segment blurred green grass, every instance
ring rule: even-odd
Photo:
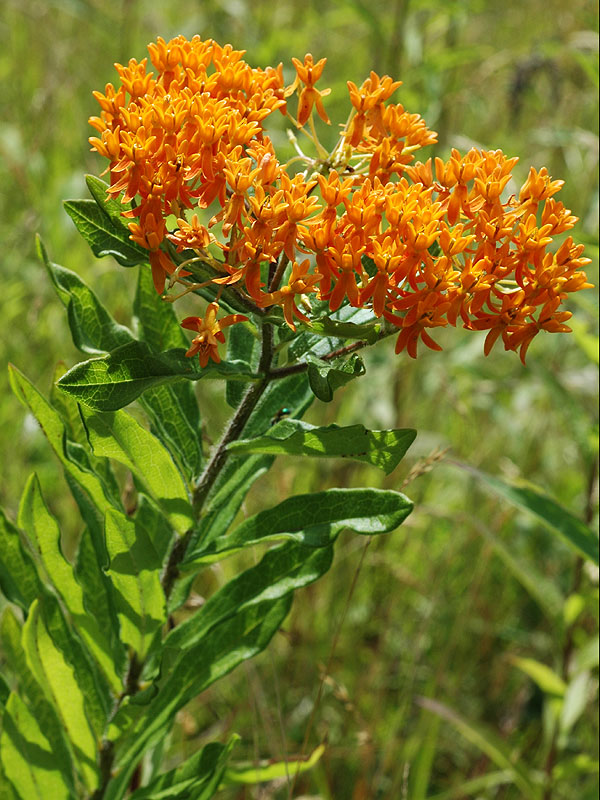
[[[2,362],[13,361],[46,392],[57,360],[80,360],[71,343],[64,314],[34,254],[33,236],[40,232],[54,260],[81,273],[121,322],[129,322],[135,275],[109,260],[95,261],[61,207],[62,198],[85,196],[84,174],[105,168],[89,150],[87,117],[97,112],[91,92],[114,80],[113,62],[144,57],[146,44],[157,36],[199,33],[247,50],[247,61],[262,66],[282,61],[291,76],[290,56],[328,57],[323,84],[333,87],[327,108],[333,122],[347,118],[346,80],[362,81],[371,68],[404,80],[396,98],[441,134],[435,153],[476,145],[520,156],[516,178],[525,179],[530,163],[567,182],[560,198],[582,219],[574,234],[587,245],[591,280],[598,284],[597,7],[586,1],[533,0],[500,4],[478,0],[281,0],[207,0],[188,3],[84,0],[5,0],[0,21],[0,220],[3,340]],[[536,658],[560,671],[566,636],[508,569],[492,543],[497,539],[522,563],[567,596],[573,587],[575,560],[569,551],[529,518],[510,509],[464,473],[443,462],[405,487],[417,510],[396,534],[373,542],[366,553],[317,713],[311,743],[328,738],[327,752],[317,770],[298,781],[298,791],[324,798],[425,798],[497,769],[487,756],[418,704],[418,696],[436,697],[474,723],[483,723],[508,741],[516,757],[543,771],[546,762],[545,715],[541,693],[507,658],[516,654]],[[276,502],[288,493],[338,485],[401,486],[411,468],[438,450],[496,475],[527,477],[578,515],[597,525],[597,484],[593,478],[597,449],[597,368],[592,358],[598,311],[593,292],[572,301],[578,328],[573,336],[538,336],[523,368],[515,356],[497,350],[485,360],[480,335],[443,330],[444,354],[423,351],[417,362],[395,356],[387,344],[367,355],[368,376],[339,394],[331,405],[315,404],[308,418],[320,424],[362,422],[369,427],[416,427],[420,436],[396,474],[384,478],[372,468],[325,462],[299,472],[291,458],[259,482],[246,511]],[[278,757],[299,751],[337,623],[341,616],[365,543],[350,535],[342,540],[333,571],[318,585],[303,591],[272,651],[234,675],[184,712],[167,751],[173,760],[231,729],[243,733],[246,757]],[[0,502],[14,515],[25,478],[35,468],[67,532],[77,529],[73,505],[41,434],[11,395],[4,370],[0,379],[0,447],[4,464]],[[599,731],[591,687],[587,710],[569,736],[553,797],[587,797],[597,784],[597,776],[577,767],[577,757],[592,756]],[[579,645],[596,631],[597,575],[585,570],[579,588],[586,604],[574,635]],[[208,434],[214,439],[223,420],[218,390],[201,398]],[[233,793],[229,797],[288,797],[285,788]],[[516,788],[480,789],[479,797],[519,798]],[[209,592],[223,579],[217,571],[206,574],[198,591]]]

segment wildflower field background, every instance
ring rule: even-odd
[[[384,478],[373,468],[324,461],[299,473],[292,458],[280,458],[279,468],[258,481],[245,513],[251,513],[290,494],[335,486],[407,487],[416,509],[400,531],[369,545],[347,537],[326,580],[299,593],[290,618],[268,652],[229,677],[181,713],[168,748],[174,763],[209,741],[237,730],[243,737],[239,753],[248,758],[283,758],[327,741],[323,759],[297,783],[297,794],[334,800],[521,797],[503,755],[508,752],[527,773],[554,771],[552,798],[592,798],[598,792],[596,674],[592,655],[597,637],[598,576],[535,519],[495,495],[463,464],[496,476],[527,478],[593,527],[597,527],[597,308],[592,291],[571,296],[573,335],[536,337],[525,369],[511,352],[482,356],[482,338],[455,331],[437,334],[444,354],[422,350],[417,361],[394,355],[391,341],[367,354],[367,377],[338,394],[332,404],[315,403],[306,419],[319,425],[363,423],[370,428],[413,427],[420,433],[401,469]],[[63,312],[34,251],[34,233],[40,232],[54,260],[83,275],[121,322],[129,323],[136,276],[107,259],[95,261],[62,208],[63,198],[86,196],[83,174],[105,168],[89,150],[87,117],[97,111],[91,92],[116,78],[111,62],[143,57],[149,40],[198,33],[247,51],[246,60],[256,67],[283,61],[288,83],[294,78],[290,56],[328,58],[321,85],[333,88],[327,106],[331,119],[342,118],[347,79],[360,83],[373,69],[404,81],[397,97],[439,133],[439,142],[425,156],[476,146],[521,156],[514,173],[522,183],[532,163],[566,182],[560,198],[582,220],[572,233],[593,261],[586,272],[598,286],[597,8],[591,2],[455,0],[279,0],[218,0],[150,5],[136,0],[62,0],[57,3],[5,0],[0,27],[0,204],[3,346],[2,362],[17,363],[46,393],[58,361],[77,362]],[[40,432],[10,392],[4,370],[0,403],[1,503],[14,516],[26,477],[35,469],[62,524],[66,550],[78,524],[75,508]],[[560,676],[574,652],[592,668],[579,688],[578,714],[560,743],[548,734],[549,709],[560,693],[518,658],[539,661]],[[220,387],[200,388],[207,435],[217,439],[224,417]],[[228,797],[288,797],[286,786],[233,791]],[[328,673],[313,720],[309,723],[325,667]],[[337,132],[324,130],[325,144],[331,144]],[[215,570],[210,579],[218,586],[225,577]]]

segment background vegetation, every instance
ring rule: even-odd
[[[291,617],[267,654],[229,677],[182,714],[167,749],[174,761],[234,729],[244,736],[237,756],[282,758],[328,741],[321,763],[297,783],[298,795],[345,800],[446,797],[515,798],[520,791],[508,785],[494,737],[530,772],[554,771],[553,798],[592,798],[597,790],[597,676],[581,688],[581,714],[559,743],[548,725],[553,698],[514,664],[515,657],[533,658],[565,676],[565,664],[596,636],[598,578],[535,520],[507,505],[455,462],[463,462],[498,476],[522,476],[537,484],[588,523],[597,525],[597,342],[594,292],[574,296],[574,335],[537,337],[524,369],[514,354],[481,355],[483,337],[451,330],[443,338],[444,354],[423,351],[416,363],[384,346],[367,355],[368,376],[340,393],[332,405],[315,404],[307,419],[318,424],[363,422],[371,428],[415,427],[420,433],[404,468],[384,479],[373,469],[326,462],[299,475],[291,458],[258,482],[249,513],[290,493],[339,485],[405,486],[418,507],[398,533],[369,545],[348,538],[326,580],[298,595]],[[136,0],[4,0],[0,28],[0,221],[3,341],[2,362],[13,361],[47,392],[57,361],[76,362],[63,312],[34,254],[33,235],[40,231],[54,260],[80,272],[120,320],[128,323],[136,276],[107,259],[96,262],[61,207],[62,198],[85,196],[83,174],[104,168],[89,151],[87,117],[97,110],[90,92],[115,79],[111,63],[145,56],[145,45],[156,37],[198,33],[244,49],[251,65],[283,64],[291,77],[290,56],[328,57],[323,84],[333,87],[327,111],[339,123],[347,117],[346,79],[360,83],[372,68],[404,80],[396,97],[441,134],[436,154],[475,145],[521,156],[517,177],[525,179],[530,163],[567,182],[560,199],[582,219],[575,237],[587,243],[591,281],[598,283],[597,7],[587,0],[506,0],[501,4],[479,0],[211,0],[149,4]],[[9,392],[5,370],[0,378],[0,447],[4,463],[0,502],[13,513],[28,474],[35,469],[68,537],[77,532],[72,502],[39,431]],[[209,436],[215,439],[222,420],[220,389],[203,386],[201,407]],[[288,797],[287,785],[237,793],[235,797]],[[196,587],[199,594],[211,592],[223,579],[215,570]],[[557,618],[547,605],[576,595]]]

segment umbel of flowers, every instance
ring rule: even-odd
[[[538,331],[566,332],[570,312],[559,309],[567,294],[590,286],[581,268],[588,262],[570,236],[554,247],[552,238],[571,229],[577,220],[555,197],[564,182],[551,179],[546,169],[531,169],[525,183],[515,192],[511,172],[517,160],[499,151],[453,151],[448,160],[413,161],[418,150],[437,141],[420,116],[389,100],[401,83],[372,72],[360,87],[348,81],[350,114],[331,153],[326,151],[317,136],[313,112],[330,125],[322,100],[330,91],[317,88],[326,60],[293,59],[297,78],[286,88],[282,67],[253,68],[242,59],[244,52],[208,39],[179,37],[167,42],[160,38],[148,48],[154,71],[148,70],[148,59],[115,65],[121,82],[94,93],[102,111],[90,121],[100,134],[89,139],[94,149],[109,160],[110,196],[121,198],[133,241],[147,249],[157,292],[184,287],[171,300],[212,283],[227,287],[258,312],[279,305],[290,328],[311,323],[311,297],[327,303],[332,313],[344,305],[369,309],[397,333],[396,351],[416,357],[418,340],[434,350],[441,349],[430,334],[432,328],[460,323],[467,329],[486,331],[485,354],[500,337],[506,350],[519,350],[521,361]],[[219,317],[218,302],[210,302],[203,316],[185,318],[181,325],[197,333],[187,355],[199,355],[201,366],[219,358],[218,343],[224,341],[223,328],[248,319],[243,313]],[[270,114],[285,114],[310,144],[312,155],[305,154],[292,134],[297,155],[281,164],[264,126]],[[201,283],[194,280],[194,262],[209,266],[213,276]]]

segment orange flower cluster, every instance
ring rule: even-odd
[[[460,323],[469,330],[486,330],[485,354],[501,336],[505,349],[519,350],[522,361],[532,339],[541,330],[556,332],[571,330],[564,324],[571,314],[559,309],[567,294],[590,286],[581,268],[588,262],[570,236],[556,249],[552,238],[572,228],[577,220],[554,196],[563,184],[532,168],[524,185],[516,191],[510,174],[517,160],[497,151],[453,151],[449,159],[413,163],[415,152],[437,140],[420,116],[388,101],[400,83],[373,73],[360,87],[348,81],[352,112],[332,152],[326,152],[316,133],[312,111],[329,124],[322,100],[330,91],[316,89],[326,60],[293,59],[297,77],[286,89],[282,68],[252,69],[230,45],[181,37],[149,45],[150,59],[157,73],[147,72],[147,59],[116,66],[122,84],[95,93],[102,112],[90,120],[101,136],[89,139],[95,149],[110,161],[110,194],[135,207],[126,209],[132,239],[148,250],[156,291],[163,293],[167,276],[194,289],[183,269],[200,259],[214,268],[212,282],[241,293],[257,310],[279,305],[289,326],[295,330],[297,319],[310,327],[310,295],[327,302],[332,313],[345,304],[368,309],[398,334],[396,349],[415,357],[419,340],[432,349],[441,349],[428,332],[433,328]],[[188,354],[199,353],[203,367],[210,357],[218,361],[217,342],[223,339],[221,328],[246,318],[234,315],[217,322],[218,305],[211,302],[204,317],[187,318],[182,325],[199,332]],[[315,156],[305,154],[292,134],[297,155],[282,165],[264,128],[267,117],[279,109],[311,142]],[[298,91],[297,119],[290,116],[286,99]]]

